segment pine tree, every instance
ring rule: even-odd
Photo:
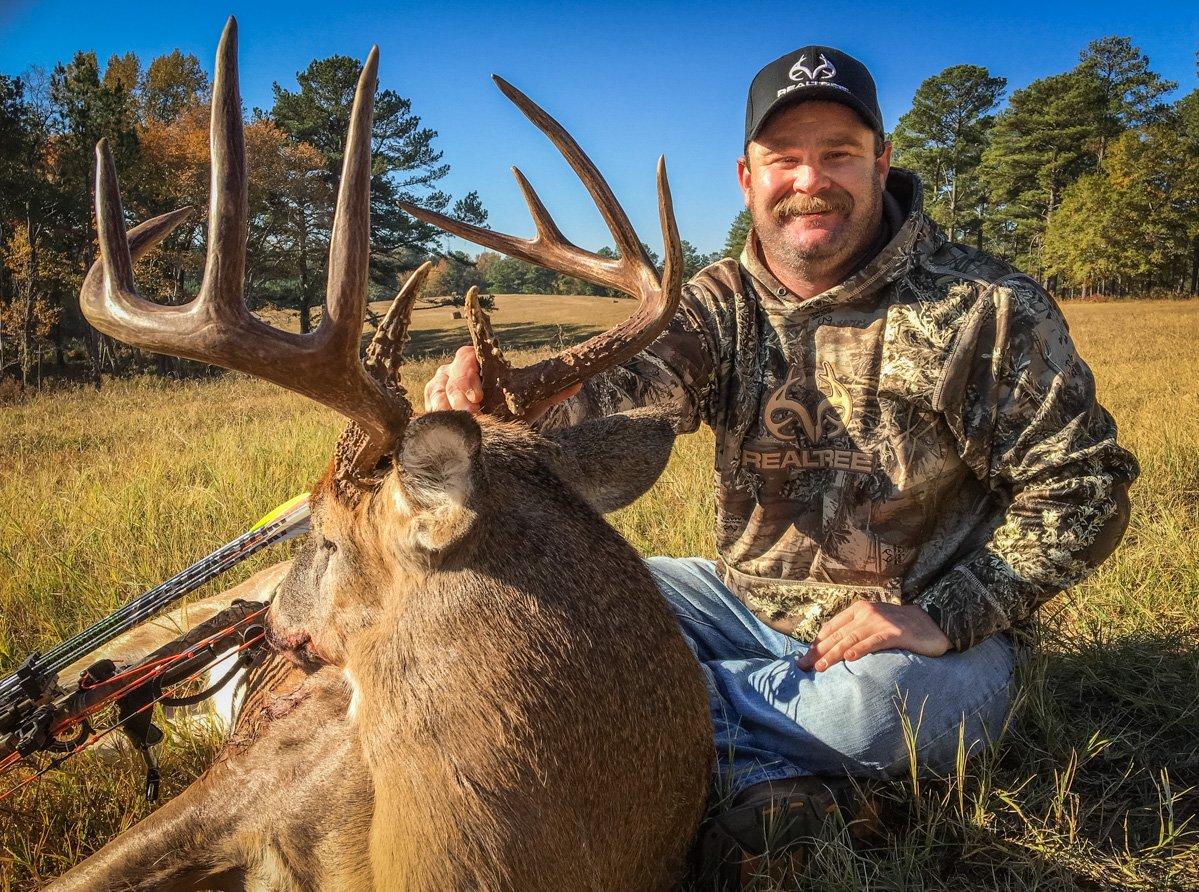
[[[1096,159],[1094,149],[1100,134],[1101,91],[1093,74],[1077,71],[1042,78],[1011,94],[1008,106],[996,119],[979,168],[979,177],[987,190],[992,207],[991,224],[1002,252],[1011,255],[1018,266],[1035,275],[1044,271],[1041,254],[1042,238],[1048,219],[1060,204],[1064,190],[1081,175],[1095,169]]]
[[[82,277],[94,259],[93,186],[94,147],[101,138],[108,138],[118,169],[131,169],[138,157],[136,97],[127,88],[128,69],[121,67],[107,84],[103,82],[95,53],[77,52],[69,65],[56,65],[50,80],[49,96],[54,110],[53,180],[58,190],[53,230],[57,248],[71,258],[74,276],[64,284],[76,293]],[[64,318],[70,326],[84,332],[91,365],[92,381],[98,388],[106,344],[82,318],[77,302],[63,296]],[[136,180],[131,180],[122,193],[136,200]]]
[[[722,256],[728,258],[739,258],[752,225],[752,218],[747,208],[740,211],[733,220],[728,233]]]
[[[1091,42],[1081,54],[1078,70],[1094,77],[1102,94],[1098,138],[1096,148],[1097,160],[1102,163],[1108,144],[1127,129],[1162,122],[1170,109],[1160,98],[1177,87],[1176,83],[1166,80],[1150,70],[1148,57],[1141,53],[1129,37],[1109,36]]]
[[[693,244],[686,240],[681,240],[681,246],[683,261],[683,280],[686,281],[692,278],[708,265],[720,259],[721,255],[716,253],[709,254],[701,253]]]
[[[984,203],[984,195],[976,176],[993,118],[989,113],[995,108],[1006,87],[1006,79],[992,76],[986,68],[973,65],[958,65],[947,68],[920,84],[913,99],[912,108],[900,118],[893,137],[896,165],[910,168],[920,176],[923,183],[927,209],[946,230],[951,241],[969,230],[980,241],[982,225],[980,210]]]
[[[449,166],[442,161],[442,153],[432,146],[437,132],[422,126],[420,117],[412,113],[410,101],[385,88],[376,93],[372,139],[373,162],[371,226],[377,277],[389,269],[392,274],[388,286],[395,286],[396,263],[386,264],[384,255],[406,249],[427,251],[439,239],[439,231],[404,214],[396,205],[399,198],[440,212],[448,206],[450,197],[436,188],[438,183],[448,172]],[[349,56],[334,56],[314,61],[296,77],[300,89],[291,92],[276,83],[270,118],[294,139],[313,145],[327,161],[326,178],[333,184],[339,179],[353,99],[361,63]]]

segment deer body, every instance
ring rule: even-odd
[[[481,426],[463,413],[434,413],[410,426],[394,472],[371,502],[348,511],[336,502],[319,508],[321,527],[338,542],[330,557],[324,533],[295,564],[272,606],[272,625],[283,640],[311,639],[310,651],[343,665],[354,689],[354,722],[375,793],[370,845],[377,889],[666,889],[678,879],[683,849],[700,818],[711,769],[710,723],[700,672],[642,561],[583,498],[590,476],[605,464],[583,471],[567,450],[520,427],[484,419]],[[626,478],[634,491],[657,476],[672,441],[668,423],[652,417],[593,425],[591,431],[632,466]],[[326,575],[339,588],[335,613],[321,612],[319,590]],[[351,595],[337,563],[351,566],[360,594]],[[361,572],[366,563],[388,567],[385,577]],[[573,486],[559,476],[566,469],[576,470]]]
[[[668,420],[649,411],[599,420],[543,437],[515,425],[442,412],[424,416],[409,427],[397,469],[372,498],[349,506],[318,489],[313,540],[299,553],[275,595],[270,617],[272,638],[296,647],[294,658],[314,674],[280,673],[277,659],[248,681],[254,691],[218,761],[193,786],[57,882],[57,892],[182,889],[456,890],[663,889],[677,885],[686,848],[702,816],[712,760],[710,721],[698,668],[640,557],[599,515],[633,499],[658,476],[674,438]],[[463,462],[472,427],[478,431],[477,451]]]

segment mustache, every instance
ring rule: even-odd
[[[810,214],[832,212],[849,213],[854,205],[853,197],[843,190],[828,190],[818,195],[790,194],[781,199],[772,207],[771,211],[776,221],[781,222],[789,217]]]

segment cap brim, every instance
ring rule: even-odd
[[[748,134],[745,141],[746,145],[755,138],[772,115],[782,109],[803,101],[823,101],[839,103],[848,107],[856,112],[869,129],[881,135],[885,135],[882,124],[859,98],[851,93],[833,86],[825,86],[813,84],[795,89],[776,99],[759,119],[752,132]]]

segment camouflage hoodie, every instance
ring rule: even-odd
[[[589,382],[581,393],[546,416],[547,427],[647,404],[671,404],[681,414],[680,432],[691,432],[703,421],[715,430],[716,541],[718,567],[729,587],[765,621],[807,640],[825,620],[857,598],[923,605],[959,650],[1022,621],[1051,596],[1080,580],[1114,549],[1125,524],[1117,488],[1136,479],[1138,463],[1116,443],[1116,425],[1096,400],[1092,373],[1078,356],[1059,309],[1035,281],[981,252],[946,241],[921,208],[919,179],[907,171],[892,170],[884,201],[890,239],[876,257],[840,285],[805,301],[793,295],[764,267],[752,232],[739,263],[728,258],[706,268],[685,286],[680,311],[655,343],[632,361]]]

